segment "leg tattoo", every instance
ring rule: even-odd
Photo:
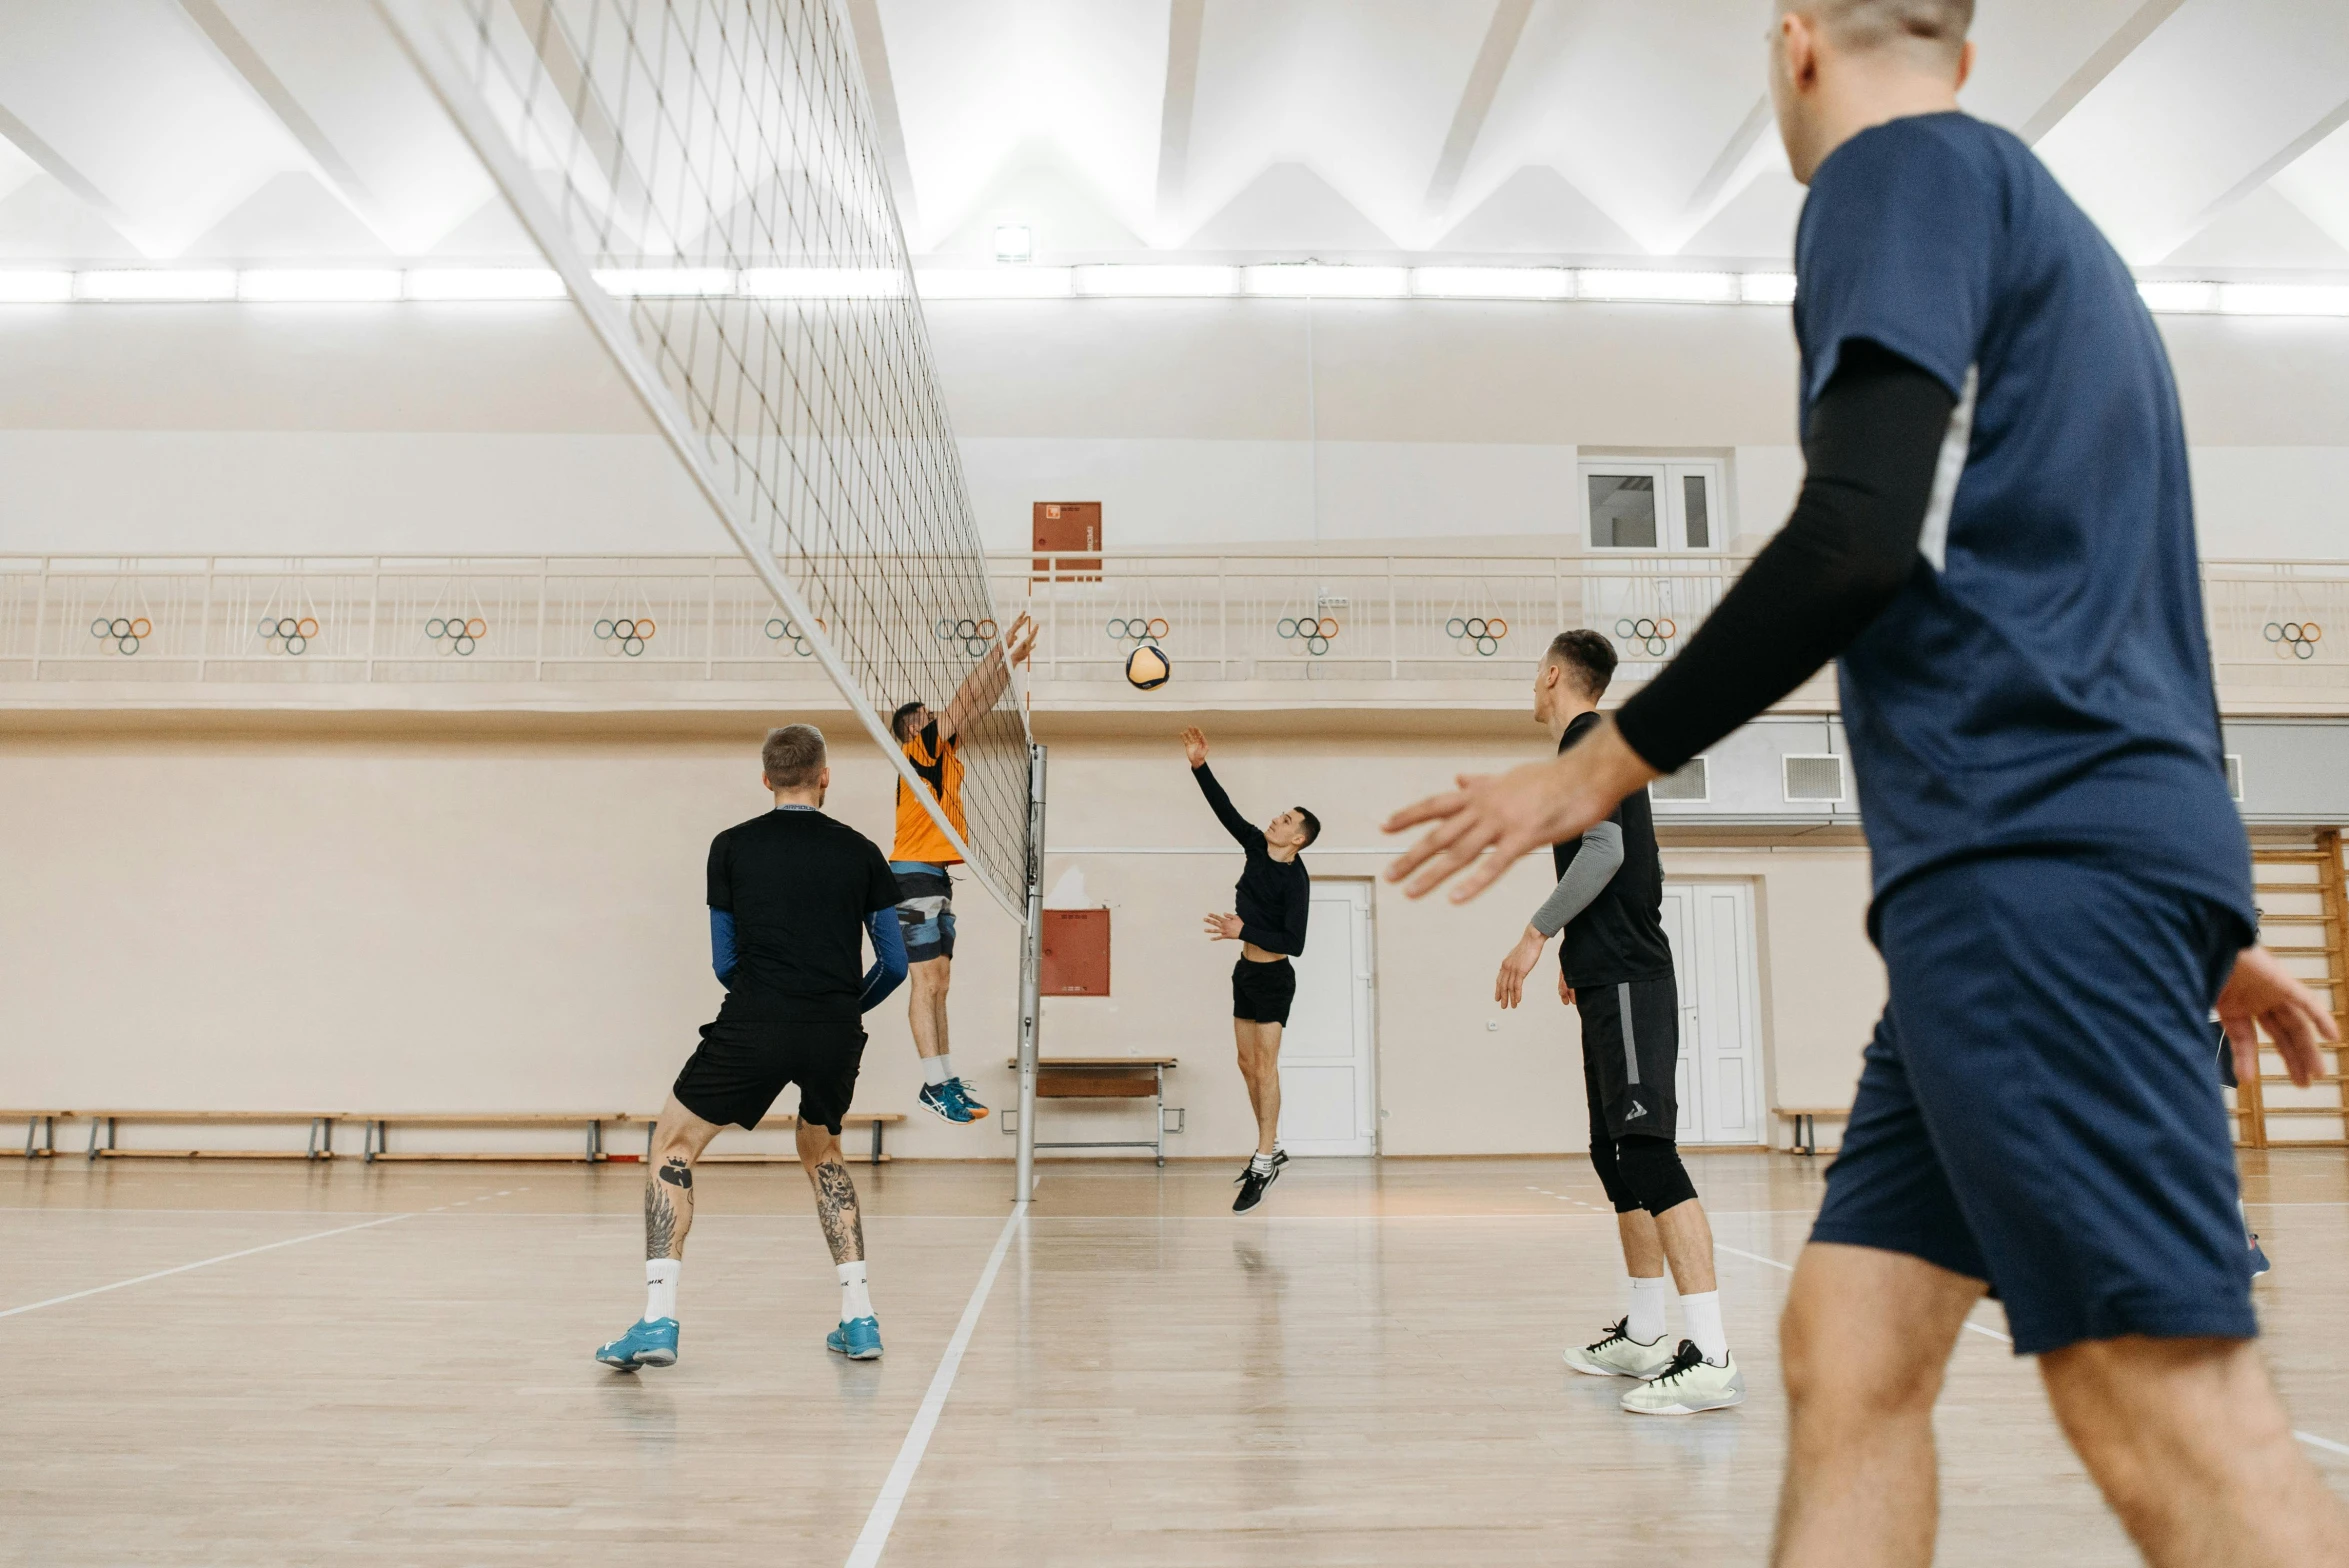
[[[645,1198],[645,1236],[646,1258],[653,1260],[666,1259],[676,1256],[676,1210],[658,1180],[647,1183]]]
[[[693,1177],[690,1164],[681,1157],[671,1155],[658,1170],[659,1179],[671,1185],[686,1189],[692,1189]]]
[[[818,1217],[836,1264],[861,1261],[865,1256],[858,1199],[844,1162],[835,1154],[823,1161],[814,1171]]]

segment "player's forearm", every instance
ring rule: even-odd
[[[1263,843],[1262,834],[1238,812],[1206,763],[1202,762],[1193,767],[1193,774],[1213,812],[1228,832],[1246,848]]]
[[[734,921],[730,912],[713,908],[709,911],[710,918],[713,970],[722,985],[730,985],[731,977],[738,966],[739,960]]]
[[[1545,939],[1555,935],[1593,903],[1624,863],[1625,853],[1621,827],[1610,820],[1583,833],[1575,855],[1561,879],[1531,920],[1529,928]]]
[[[1854,344],[1811,415],[1808,475],[1790,521],[1752,564],[1674,661],[1615,715],[1623,739],[1652,767],[1669,773],[1788,694],[1856,639],[1895,599],[1917,567],[1919,539],[1955,400],[1938,380],[1907,361],[1868,344]]]
[[[940,717],[940,734],[943,739],[959,733],[973,720],[990,710],[1009,686],[1009,669],[1000,644],[990,647],[977,666],[960,686]]]

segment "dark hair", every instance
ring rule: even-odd
[[[764,776],[770,788],[778,790],[805,788],[816,783],[826,763],[827,749],[824,735],[813,725],[793,724],[769,731],[762,746],[761,755]]]
[[[1311,811],[1301,806],[1293,807],[1303,821],[1306,834],[1305,847],[1308,847],[1318,839],[1321,829],[1320,819]]]
[[[1546,661],[1562,664],[1587,697],[1596,700],[1606,692],[1618,663],[1618,656],[1610,640],[1599,632],[1586,628],[1577,628],[1558,634],[1546,653]]]
[[[904,742],[911,737],[907,727],[909,720],[924,707],[923,703],[917,700],[902,705],[894,711],[890,726],[892,734],[900,743]]]

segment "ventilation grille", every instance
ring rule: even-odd
[[[1649,788],[1651,801],[1666,803],[1705,803],[1709,801],[1709,777],[1706,759],[1698,756],[1673,773],[1652,782]]]
[[[2239,804],[2244,800],[2243,773],[2242,758],[2240,754],[2226,754],[2224,758],[2225,776],[2230,799]]]
[[[1783,758],[1785,799],[1789,802],[1841,803],[1845,798],[1844,759],[1838,755],[1788,755]]]

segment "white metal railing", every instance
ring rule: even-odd
[[[91,558],[0,556],[0,684],[111,681],[254,684],[822,681],[815,660],[746,565],[734,556],[578,557]],[[1033,677],[1047,693],[1117,682],[1137,642],[1156,641],[1184,680],[1258,684],[1522,682],[1557,627],[1590,624],[1615,638],[1626,684],[1644,680],[1685,643],[1745,562],[1719,556],[1477,555],[1339,552],[1157,552],[1037,560],[1027,554],[993,556],[989,570],[1002,612],[1026,608],[1042,622]],[[2222,688],[2231,699],[2349,704],[2349,566],[2214,561],[2204,568],[2209,630]]]

